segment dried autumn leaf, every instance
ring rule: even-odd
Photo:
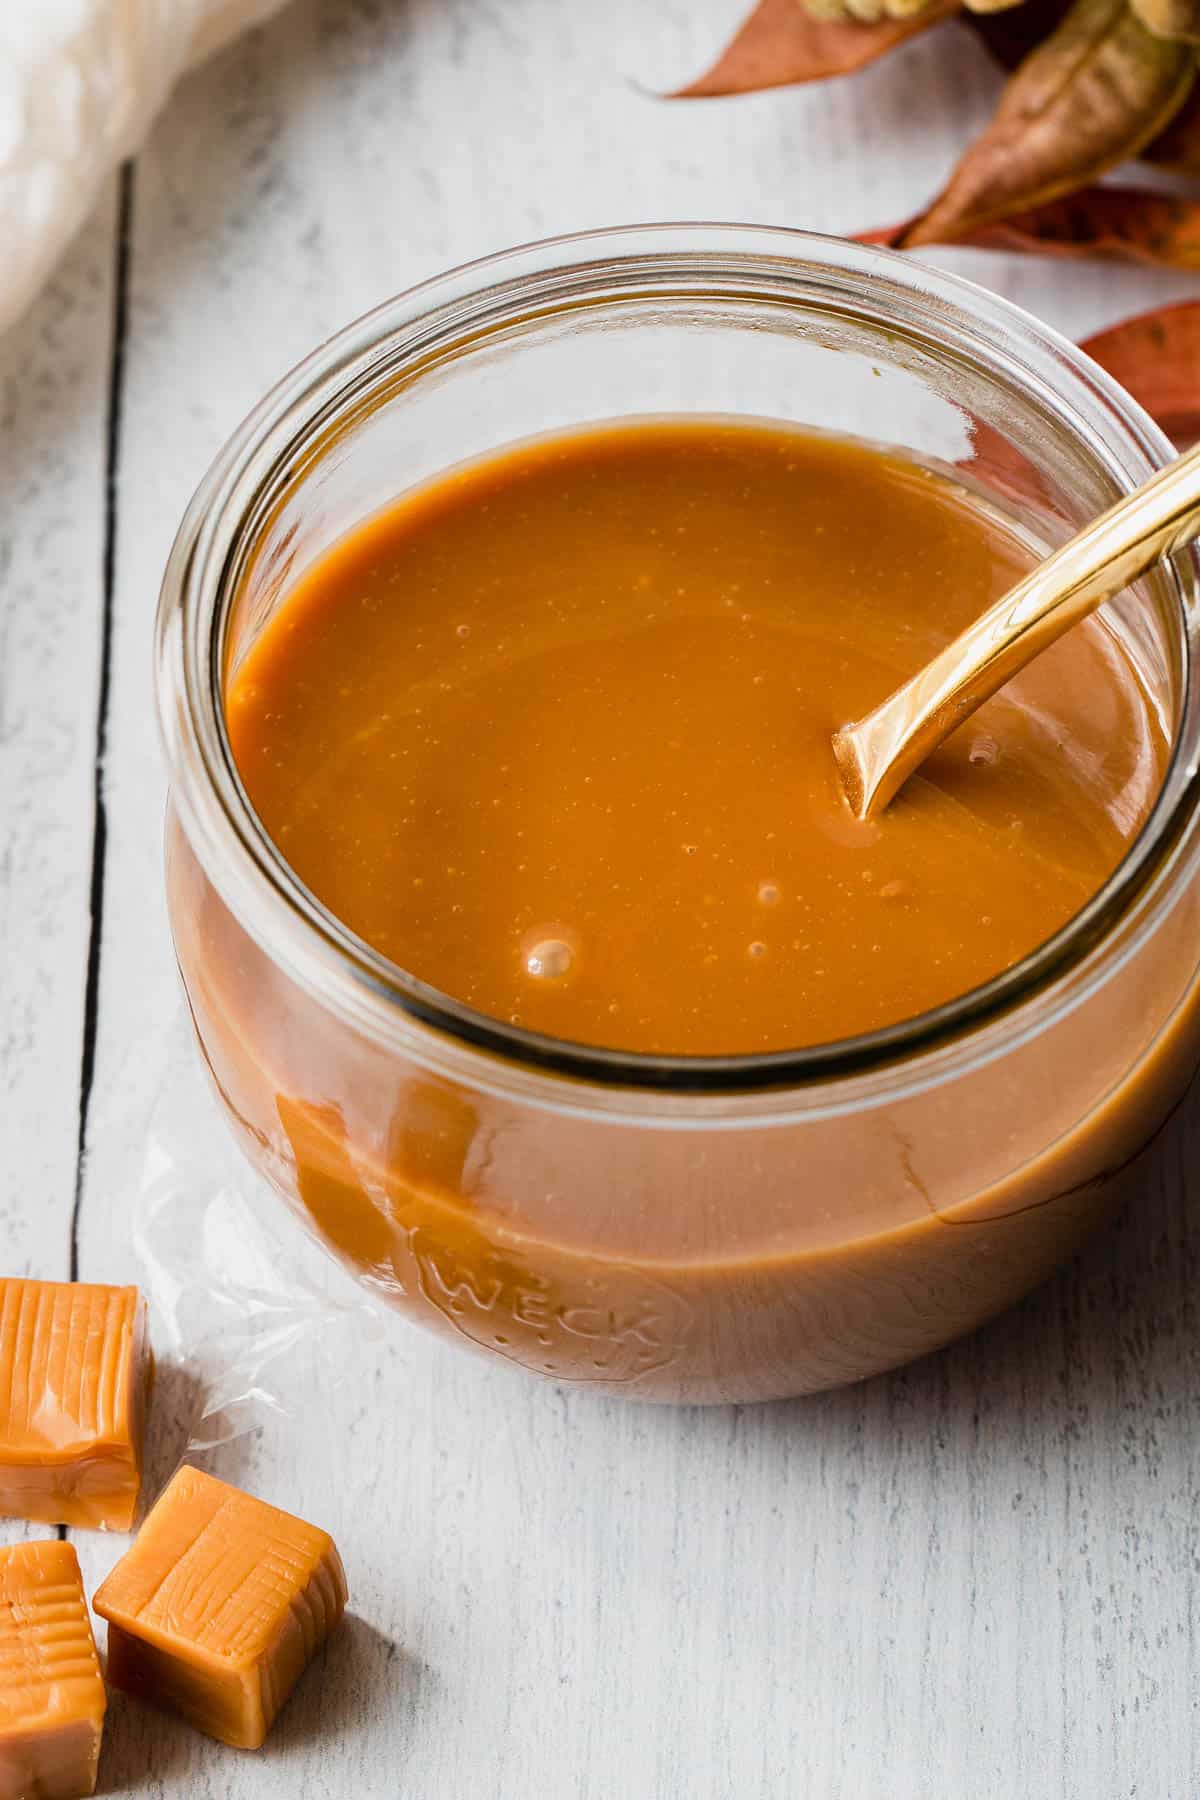
[[[1194,87],[1190,96],[1164,132],[1143,150],[1143,156],[1157,165],[1185,173],[1200,173],[1200,88]]]
[[[940,241],[986,248],[1040,253],[1066,257],[1096,257],[1200,270],[1200,200],[1141,189],[1092,186],[1063,198],[991,223],[960,231]],[[860,234],[858,241],[900,249],[913,241],[913,222]]]
[[[1180,450],[1200,439],[1200,302],[1184,302],[1139,315],[1084,341],[1082,348],[1113,375],[1148,411]]]
[[[1007,86],[992,124],[968,151],[942,195],[910,227],[903,241],[905,246],[960,240],[980,227],[1063,195],[1136,153],[1162,131],[1185,100],[1195,78],[1195,56],[1186,46],[1163,41],[1147,31],[1120,0],[1076,0],[1060,27],[1023,62]]]
[[[957,8],[952,0],[936,0],[917,15],[867,24],[813,19],[797,0],[762,0],[714,65],[705,75],[670,97],[677,98],[715,97],[831,78],[863,68],[918,33],[941,21]]]

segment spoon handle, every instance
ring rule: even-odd
[[[921,762],[952,731],[1050,643],[1159,560],[1200,535],[1200,448],[1199,444],[1121,500],[1048,557],[912,678],[866,717],[834,735],[834,753],[851,808],[861,820],[877,815]]]

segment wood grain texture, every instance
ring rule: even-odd
[[[728,1797],[1183,1800],[1200,1790],[1194,1724],[1200,1596],[1198,1232],[1188,1202],[1200,1131],[1194,1106],[1155,1154],[1137,1207],[1087,1258],[1007,1318],[949,1353],[862,1388],[790,1405],[744,1410],[646,1410],[534,1382],[399,1328],[349,1355],[337,1393],[214,1456],[213,1469],[332,1529],[346,1560],[354,1618],[305,1679],[262,1756],[247,1759],[115,1696],[101,1775],[106,1793],[197,1800],[499,1800],[546,1792],[588,1800],[724,1800]],[[121,419],[95,1077],[78,1243],[84,1278],[128,1280],[136,1117],[158,1082],[160,1031],[178,1004],[160,893],[162,777],[149,700],[150,624],[160,574],[180,512],[211,455],[266,386],[322,335],[396,289],[449,263],[537,234],[642,219],[704,216],[854,230],[911,213],[937,186],[962,138],[988,115],[996,78],[968,42],[940,31],[850,85],[669,107],[646,95],[698,71],[730,33],[740,0],[612,0],[602,8],[538,0],[298,0],[286,15],[186,83],[133,174]],[[59,323],[62,289],[35,309],[23,341],[43,358],[5,348],[6,465],[21,474],[48,441],[44,480],[0,487],[0,539],[12,547],[1,595],[29,680],[56,703],[3,740],[4,1120],[16,1119],[0,1221],[6,1267],[57,1276],[67,1245],[86,944],[103,460],[101,416],[110,367],[109,245],[103,220],[80,253],[80,316]],[[991,283],[1075,335],[1188,289],[1185,280],[949,251],[938,260]],[[88,1587],[109,1568],[119,1544],[79,1539]],[[171,1372],[158,1416],[182,1427],[193,1396]],[[74,371],[40,426],[42,397],[64,367]]]

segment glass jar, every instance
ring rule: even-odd
[[[645,413],[767,416],[897,447],[954,476],[1047,547],[1143,478],[1170,453],[1166,441],[1126,395],[1072,346],[995,296],[889,253],[796,232],[672,225],[558,240],[468,266],[391,301],[320,348],[266,398],[223,451],[189,508],[167,570],[158,626],[158,695],[171,779],[166,871],[172,932],[200,1044],[230,1123],[254,1165],[368,1286],[403,1313],[536,1372],[644,1398],[713,1403],[792,1395],[883,1371],[967,1331],[1039,1281],[1113,1205],[1137,1155],[1182,1096],[1199,1056],[1194,563],[1182,556],[1107,610],[1175,746],[1163,789],[1147,825],[1105,888],[1052,941],[988,985],[902,1026],[811,1050],[721,1060],[612,1053],[543,1038],[477,1014],[386,961],[334,919],[293,874],[253,814],[232,761],[222,709],[228,675],[300,574],[337,538],[401,491],[454,463],[538,431]]]

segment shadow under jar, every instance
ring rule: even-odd
[[[218,459],[187,513],[167,572],[158,625],[158,696],[171,777],[166,877],[173,938],[201,1046],[232,1129],[255,1166],[362,1281],[408,1316],[537,1372],[646,1399],[719,1403],[795,1395],[880,1372],[947,1342],[1014,1300],[1047,1274],[1115,1204],[1136,1157],[1183,1095],[1199,1056],[1194,563],[1183,557],[1107,608],[1107,620],[1171,735],[1172,757],[1152,814],[1108,883],[1054,938],[993,981],[921,1018],[818,1048],[734,1057],[664,1057],[569,1045],[475,1013],[392,964],[343,927],[299,881],[252,812],[231,755],[223,710],[230,674],[301,577],[343,535],[404,491],[455,464],[538,432],[647,414],[768,418],[887,446],[953,478],[1046,549],[1165,460],[1170,447],[1134,404],[1079,352],[996,297],[887,253],[792,232],[678,226],[599,234],[532,247],[460,270],[390,302],[325,345],[266,398]]]

